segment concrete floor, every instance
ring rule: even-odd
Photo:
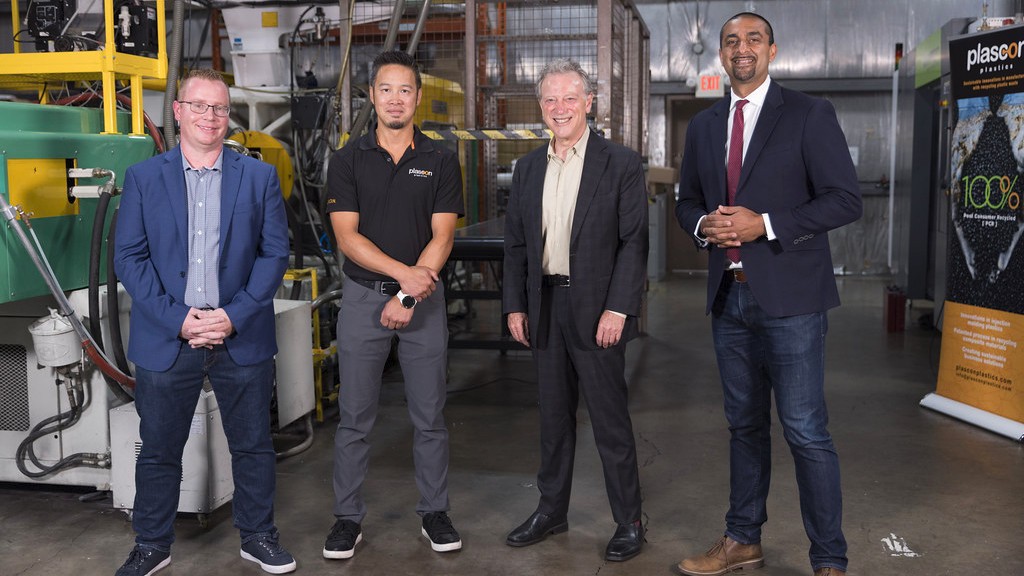
[[[451,435],[451,515],[464,540],[464,549],[459,553],[434,554],[420,533],[411,463],[410,431],[397,370],[388,377],[373,438],[371,468],[365,490],[370,512],[363,525],[365,539],[350,561],[326,561],[319,554],[331,523],[332,422],[317,427],[315,444],[309,451],[278,464],[277,519],[283,542],[298,559],[300,574],[417,575],[668,575],[682,556],[702,552],[721,534],[727,501],[727,433],[710,336],[710,321],[703,314],[704,277],[677,277],[651,285],[648,334],[630,345],[627,372],[632,387],[631,408],[638,445],[648,542],[641,555],[621,565],[603,561],[603,548],[614,530],[588,420],[581,407],[578,456],[568,532],[526,549],[506,547],[504,535],[535,509],[538,430],[535,386],[531,360],[527,354],[456,350],[450,353],[451,375],[447,414]],[[858,576],[976,574],[1024,575],[1024,446],[918,406],[919,399],[935,387],[940,335],[916,325],[921,311],[911,310],[906,333],[886,334],[882,317],[884,278],[842,278],[840,283],[844,306],[830,313],[827,388],[833,432],[843,468],[846,536],[849,542],[850,574]],[[127,516],[111,508],[109,499],[81,503],[81,490],[0,484],[0,575],[112,575],[130,550],[133,536]],[[806,539],[800,520],[791,458],[776,426],[774,479],[763,543],[767,565],[755,574],[766,576],[809,576]],[[176,523],[178,538],[166,576],[253,575],[263,572],[239,558],[237,534],[231,525],[230,506],[223,506],[203,529],[194,516],[181,515]]]

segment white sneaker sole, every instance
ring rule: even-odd
[[[273,565],[265,564],[257,558],[243,550],[240,550],[240,556],[244,559],[259,564],[263,571],[273,574],[283,574],[292,572],[296,570],[297,564],[294,560],[291,563],[283,565]]]
[[[323,551],[323,557],[327,559],[348,559],[353,557],[355,548],[362,540],[361,532],[356,539],[352,549],[340,551],[335,551],[324,548]]]
[[[462,548],[462,544],[461,540],[452,543],[444,544],[438,544],[432,541],[424,528],[421,528],[422,535],[427,538],[430,543],[432,549],[437,552],[447,552],[459,550]]]
[[[143,576],[150,576],[163,569],[170,565],[171,561],[171,557],[169,555],[166,559],[157,565],[151,570]]]

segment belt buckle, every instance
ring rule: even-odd
[[[733,276],[734,281],[741,283],[747,283],[747,278],[744,271],[741,269],[732,269],[731,272]]]
[[[390,281],[381,281],[379,287],[379,291],[381,295],[389,296],[397,294],[400,289],[400,285],[398,282]],[[389,288],[394,288],[393,293],[389,294]]]

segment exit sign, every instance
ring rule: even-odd
[[[724,96],[724,84],[720,75],[702,75],[698,77],[698,82],[695,96],[701,98],[715,98]]]

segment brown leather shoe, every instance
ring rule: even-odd
[[[678,568],[681,573],[688,576],[718,576],[735,570],[759,568],[763,566],[763,556],[760,544],[741,544],[724,535],[708,551],[701,555],[685,559],[679,563]]]
[[[823,567],[825,568],[820,568],[814,571],[814,576],[845,576],[846,572],[842,570],[836,568],[830,567]]]

